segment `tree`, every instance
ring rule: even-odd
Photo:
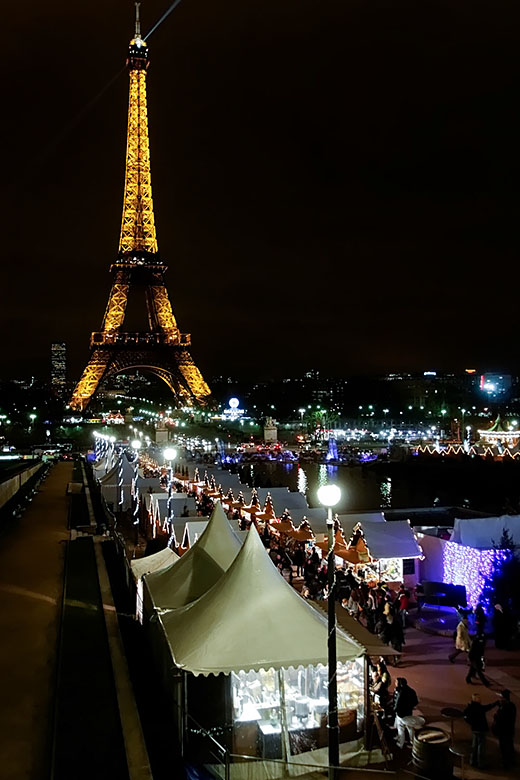
[[[509,607],[515,612],[520,611],[520,560],[517,554],[518,546],[508,530],[504,527],[499,544],[493,543],[493,566],[485,580],[484,586],[481,595],[481,600],[488,605],[501,604],[504,608]]]

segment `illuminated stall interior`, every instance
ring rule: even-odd
[[[175,667],[184,671],[188,712],[196,698],[205,702],[196,717],[207,717],[207,686],[219,686],[222,708],[215,716],[214,724],[207,722],[202,724],[206,729],[223,722],[232,722],[232,734],[227,736],[231,752],[263,759],[288,757],[326,748],[328,741],[327,717],[328,711],[327,616],[302,598],[281,576],[269,557],[253,525],[234,562],[213,587],[192,604],[160,613],[159,620]],[[341,743],[349,742],[357,737],[363,726],[365,685],[364,647],[338,627],[337,636],[338,677],[338,709]]]

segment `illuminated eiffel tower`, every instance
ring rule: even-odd
[[[210,399],[210,390],[188,351],[191,341],[190,335],[180,333],[172,310],[164,277],[167,267],[159,258],[155,227],[152,196],[146,94],[146,74],[149,63],[148,46],[140,35],[139,6],[136,2],[136,17],[135,36],[130,42],[127,62],[130,80],[125,185],[121,233],[117,260],[111,267],[113,282],[101,329],[91,334],[91,355],[70,401],[71,409],[82,411],[86,408],[103,380],[120,372],[136,368],[149,370],[164,380],[182,405],[203,404]],[[144,292],[149,330],[133,333],[122,331],[130,288]]]

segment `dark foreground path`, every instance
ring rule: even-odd
[[[38,780],[49,776],[56,649],[61,605],[65,544],[68,537],[66,485],[72,479],[72,463],[60,463],[52,468],[39,493],[20,519],[6,528],[0,539],[0,667],[2,674],[0,717],[1,780]]]
[[[68,543],[65,570],[65,593],[61,631],[56,693],[55,732],[52,777],[56,780],[91,778],[114,778],[126,780],[128,773],[115,687],[97,573],[93,537],[84,537]]]

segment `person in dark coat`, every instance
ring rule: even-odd
[[[473,678],[476,674],[486,687],[490,687],[490,683],[484,675],[483,673],[484,665],[484,648],[485,644],[483,636],[478,635],[473,638],[470,649],[468,653],[468,658],[470,666],[466,677],[466,681],[469,685],[473,682]]]
[[[408,686],[406,678],[397,678],[393,701],[393,705],[395,714],[395,725],[397,729],[397,746],[402,749],[405,741],[405,731],[407,731],[411,742],[413,741],[413,728],[410,723],[409,719],[413,714],[413,709],[418,705],[418,699],[416,691]]]
[[[475,608],[475,617],[474,619],[476,632],[477,636],[485,637],[486,615],[482,604],[479,602]]]
[[[472,732],[471,756],[470,761],[471,765],[482,769],[484,767],[486,738],[489,727],[487,722],[486,713],[497,705],[498,701],[487,705],[482,705],[479,694],[475,693],[472,697],[472,701],[467,705],[463,712],[464,720],[470,725]]]
[[[498,738],[503,767],[506,769],[513,767],[515,763],[514,736],[516,717],[516,705],[510,699],[510,691],[506,689],[501,691],[499,695],[498,708],[494,716],[492,727],[493,734]]]

